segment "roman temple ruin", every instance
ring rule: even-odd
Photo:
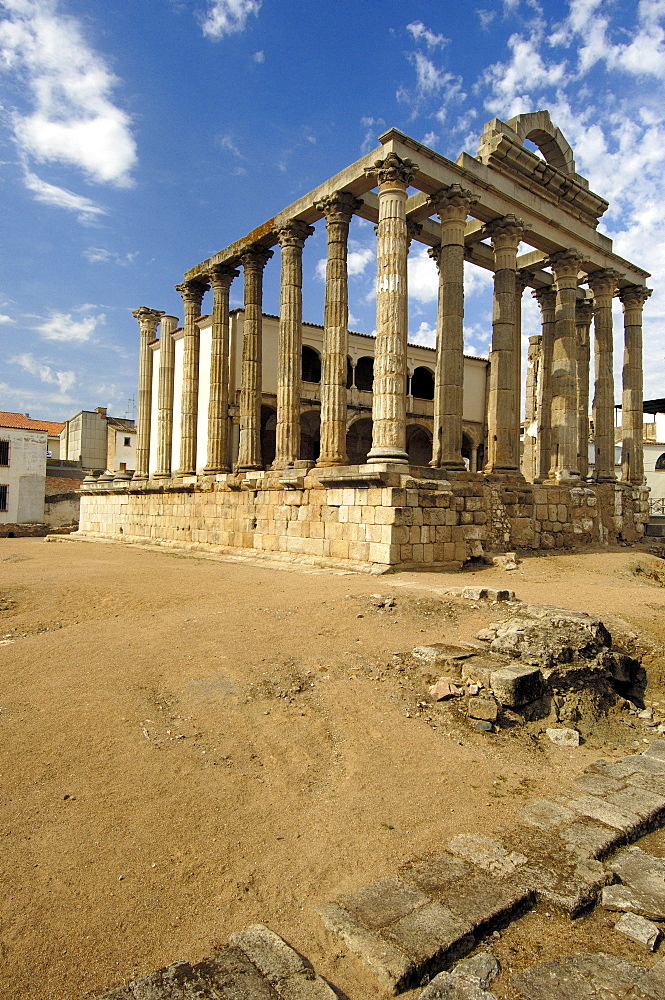
[[[259,555],[368,569],[457,567],[490,551],[568,547],[641,538],[648,512],[642,462],[642,318],[648,272],[612,253],[612,241],[596,228],[608,205],[576,171],[572,150],[545,110],[486,124],[476,157],[463,152],[454,163],[393,128],[380,137],[380,146],[234,243],[186,272],[180,285],[184,321],[147,306],[134,310],[140,332],[136,472],[88,476],[82,489],[80,535],[216,552]],[[348,331],[347,236],[353,214],[376,224],[376,338]],[[413,240],[426,245],[438,268],[439,291],[436,351],[408,343],[407,253]],[[464,261],[494,273],[490,361],[463,355]],[[302,323],[302,256],[304,243],[322,221],[327,232],[324,327]],[[615,471],[612,301],[617,295],[623,306],[622,462]],[[530,338],[526,372],[521,371],[521,301],[528,288],[540,305],[541,330]],[[280,261],[280,316],[263,315],[263,275]],[[244,308],[229,310],[229,287],[243,272]],[[520,420],[523,376],[526,402],[525,423]],[[202,309],[208,291],[212,298],[210,315]],[[593,463],[588,462],[591,425]]]

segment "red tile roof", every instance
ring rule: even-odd
[[[40,430],[45,430],[51,435],[59,435],[65,425],[62,423],[43,420],[35,420],[28,417],[24,414],[4,411],[0,411],[0,426],[19,429]]]

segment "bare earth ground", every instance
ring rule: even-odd
[[[479,629],[509,613],[503,605],[473,604],[441,595],[443,588],[467,584],[512,587],[521,600],[585,610],[602,618],[619,639],[645,650],[649,677],[647,703],[665,706],[665,670],[660,655],[665,639],[665,588],[655,578],[665,563],[652,554],[626,549],[526,558],[513,573],[493,567],[462,575],[425,573],[383,577],[189,557],[104,543],[0,539],[0,999],[79,1000],[178,959],[198,960],[250,922],[265,921],[353,1000],[386,997],[372,976],[323,929],[314,907],[393,872],[408,858],[441,847],[458,832],[497,832],[513,823],[526,796],[556,794],[596,757],[621,755],[654,732],[617,722],[577,749],[556,748],[532,725],[491,735],[477,732],[451,707],[417,706],[427,698],[427,673],[404,667],[394,655],[426,642],[471,640]],[[518,968],[556,952],[607,946],[607,914],[572,923],[538,909],[504,934],[494,950],[507,966]],[[369,597],[376,593],[395,595],[393,610],[378,610]],[[651,848],[665,854],[665,843],[656,833]],[[616,952],[638,957],[629,941]]]

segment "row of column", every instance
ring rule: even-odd
[[[410,227],[406,217],[407,190],[417,167],[392,153],[367,170],[378,185],[376,332],[370,463],[408,463],[406,448],[406,360],[408,325],[407,256],[410,242],[419,227]],[[543,313],[538,384],[532,399],[539,430],[531,470],[536,481],[575,479],[587,474],[579,443],[588,403],[588,316],[582,317],[577,302],[581,257],[572,250],[552,255],[553,287],[535,292]],[[475,199],[458,184],[438,191],[429,205],[440,221],[440,243],[429,251],[438,267],[439,282],[432,466],[452,470],[465,468],[462,458],[465,225]],[[483,234],[490,238],[494,253],[494,295],[488,400],[486,473],[516,473],[520,470],[521,296],[530,276],[517,271],[517,251],[526,226],[510,214],[487,225]],[[196,473],[199,359],[199,320],[203,295],[212,286],[213,300],[207,473],[228,471],[229,288],[239,270],[219,264],[203,279],[177,285],[184,302],[184,337],[180,464],[176,476]],[[348,191],[333,194],[315,206],[326,218],[327,246],[319,466],[346,465],[348,306],[347,244],[350,220],[360,203]],[[281,274],[275,469],[292,466],[299,459],[302,331],[302,250],[314,227],[293,219],[276,232],[281,254]],[[274,251],[256,243],[243,252],[245,318],[242,357],[238,470],[261,468],[262,274]],[[150,341],[161,321],[156,477],[170,477],[173,409],[173,331],[176,319],[143,307],[133,312],[140,325],[139,400],[136,478],[148,476],[152,382]],[[617,288],[618,274],[604,271],[587,276],[594,298],[596,479],[613,478],[612,296]],[[642,421],[641,310],[649,291],[638,285],[620,290],[625,316],[624,398],[624,479],[642,482]]]

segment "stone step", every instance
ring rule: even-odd
[[[337,995],[325,981],[315,973],[310,963],[265,925],[258,924],[230,936],[230,946],[216,950],[211,956],[193,965],[186,962],[178,962],[117,989],[104,994],[97,1000],[337,1000]]]
[[[590,954],[566,955],[556,961],[540,962],[511,977],[510,985],[523,1000],[625,1000],[665,1000],[665,960],[661,960],[648,970],[640,964],[605,953]]]

